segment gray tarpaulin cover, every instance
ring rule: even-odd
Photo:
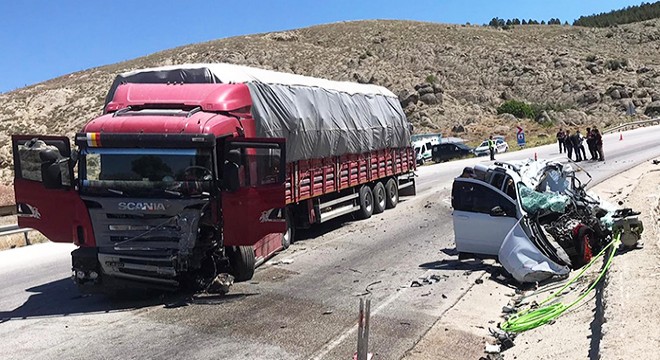
[[[117,76],[106,98],[106,104],[111,101],[117,87],[122,83],[165,83],[169,82],[190,83],[246,83],[250,90],[253,105],[252,112],[257,124],[257,135],[261,137],[281,137],[287,139],[287,161],[319,158],[347,154],[357,154],[380,149],[410,147],[411,128],[396,96],[391,91],[379,86],[327,80],[236,65],[219,63],[215,64],[185,64],[140,70],[121,74]]]
[[[548,279],[556,275],[565,275],[570,272],[570,268],[558,264],[546,257],[531,241],[521,226],[520,220],[512,229],[505,238],[500,248],[498,255],[499,261],[506,270],[518,281],[522,283],[541,281]]]

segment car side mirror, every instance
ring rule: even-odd
[[[506,214],[504,210],[499,206],[494,206],[490,211],[490,216],[494,216],[499,217],[506,216]]]

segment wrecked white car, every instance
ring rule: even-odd
[[[478,164],[473,168],[466,169],[461,177],[454,179],[452,194],[453,219],[456,247],[460,258],[479,257],[495,257],[518,282],[532,282],[544,280],[557,275],[567,275],[571,269],[577,269],[588,263],[593,255],[600,251],[611,235],[611,226],[615,216],[619,218],[637,215],[629,211],[624,213],[585,191],[585,185],[577,176],[572,166],[553,161],[536,161],[532,159],[508,163],[497,162],[492,167]],[[638,234],[641,230],[641,223],[634,229]],[[584,176],[590,178],[589,173],[583,172]]]

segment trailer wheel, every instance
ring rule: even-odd
[[[232,275],[234,276],[236,282],[251,280],[254,274],[256,260],[255,259],[255,254],[253,246],[238,246],[236,247],[227,248],[227,253],[232,271]]]
[[[359,205],[360,203],[359,217],[362,219],[366,219],[370,218],[373,213],[374,209],[374,200],[373,193],[370,187],[364,184],[359,191]]]
[[[386,193],[387,197],[386,198],[386,208],[391,209],[397,206],[399,199],[398,188],[398,184],[394,178],[390,178],[385,185]]]
[[[386,192],[385,187],[382,182],[377,182],[374,186],[372,190],[373,195],[374,199],[374,205],[373,214],[378,214],[382,213],[385,209],[387,196]]]
[[[295,240],[295,225],[293,213],[290,209],[286,209],[285,213],[286,225],[286,232],[282,236],[282,245],[283,249],[287,249]]]

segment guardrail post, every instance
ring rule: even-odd
[[[26,246],[32,245],[31,244],[29,237],[29,234],[28,236],[29,232],[27,230],[25,233],[24,231],[24,235]]]
[[[360,360],[367,360],[370,358],[368,352],[369,323],[370,321],[370,299],[366,299],[366,305],[363,298],[360,299],[359,313],[358,332],[357,330],[358,336],[357,352],[355,358],[355,359]]]

